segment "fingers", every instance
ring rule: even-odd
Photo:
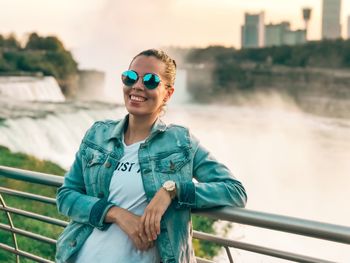
[[[155,219],[155,230],[157,235],[161,234],[160,233],[160,226],[161,216],[159,215],[157,215]]]
[[[148,241],[152,241],[153,239],[151,231],[151,225],[150,227],[151,222],[150,217],[151,217],[149,213],[148,212],[145,216],[144,229],[147,236]]]
[[[155,216],[156,218],[155,214],[152,214],[150,217],[150,233],[152,240],[156,240],[157,238],[155,223]]]
[[[159,212],[155,211],[153,212],[147,211],[144,216],[143,218],[145,219],[140,222],[143,222],[144,231],[148,239],[148,241],[156,240],[158,235],[160,234],[160,227],[161,215]]]
[[[163,215],[169,206],[171,202],[171,198],[170,198],[168,193],[164,191],[160,190],[159,190],[145,209],[144,214],[141,218],[141,224],[143,225],[144,231],[149,241],[156,240],[158,235],[160,234],[160,222]]]
[[[137,233],[134,235],[133,235],[132,239],[134,243],[137,248],[138,249],[144,251],[142,250],[146,250],[150,248],[151,242],[149,242],[146,235],[145,234]]]
[[[138,236],[142,243],[144,244],[148,244],[148,240],[149,241],[146,235],[144,234],[146,233],[139,233]]]

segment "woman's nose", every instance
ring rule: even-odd
[[[142,81],[142,78],[139,78],[136,83],[132,86],[132,88],[138,90],[142,90],[144,89],[144,85]]]

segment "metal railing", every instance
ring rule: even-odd
[[[263,228],[301,235],[335,242],[350,245],[350,227],[342,226],[297,218],[237,208],[224,207],[202,211],[191,211],[195,214],[215,219],[217,219]],[[49,260],[27,252],[20,249],[15,238],[19,235],[52,245],[56,244],[56,240],[51,238],[18,228],[13,224],[12,215],[18,215],[61,227],[65,227],[68,223],[62,220],[8,206],[7,205],[2,195],[14,196],[53,205],[55,205],[55,199],[30,193],[19,191],[15,189],[0,187],[0,208],[6,215],[8,224],[0,223],[0,230],[6,231],[11,233],[13,238],[13,246],[6,244],[0,242],[0,248],[16,255],[16,260],[18,263],[21,256],[37,262],[53,262]],[[223,237],[197,231],[193,231],[193,238],[208,241],[224,247],[229,261],[234,262],[229,248],[234,248],[257,253],[291,261],[316,263],[323,262],[334,262],[309,256],[298,254],[230,239]],[[41,173],[22,170],[8,167],[0,166],[0,179],[3,177],[47,186],[58,187],[63,183],[63,177]],[[213,262],[208,260],[197,258],[198,263]]]

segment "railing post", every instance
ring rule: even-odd
[[[14,225],[12,220],[11,215],[8,211],[5,212],[8,220],[8,223],[10,227],[13,231],[14,228]],[[18,251],[18,246],[17,242],[16,233],[12,231],[11,231],[12,233],[14,245],[15,250]],[[0,201],[1,205],[5,208],[7,207],[4,199],[0,193]],[[16,262],[18,263],[20,262],[19,255],[16,255]]]

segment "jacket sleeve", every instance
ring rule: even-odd
[[[194,153],[192,167],[193,177],[199,182],[194,182],[178,183],[177,188],[178,208],[207,208],[221,206],[246,207],[247,195],[245,189],[240,181],[237,180],[226,166],[219,162],[201,145],[197,139],[191,137]]]
[[[84,180],[83,172],[84,172],[82,160],[82,152],[84,148],[84,140],[95,126],[93,126],[86,134],[77,153],[73,164],[70,170],[65,175],[63,185],[57,190],[57,201],[58,211],[64,215],[77,222],[82,223],[89,224],[101,230],[107,229],[110,224],[104,223],[105,216],[109,209],[113,204],[108,202],[106,198],[101,199],[97,197],[87,195]]]

